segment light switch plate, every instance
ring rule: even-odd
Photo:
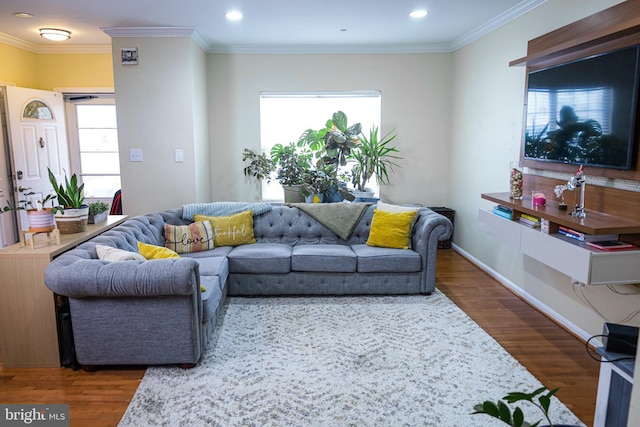
[[[130,162],[142,162],[143,158],[142,149],[130,149]]]
[[[175,149],[175,162],[178,163],[184,162],[184,153],[183,149]]]

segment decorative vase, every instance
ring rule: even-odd
[[[510,198],[514,200],[522,200],[523,196],[523,174],[521,165],[516,161],[512,161],[510,164]]]
[[[29,231],[34,232],[48,232],[53,231],[55,227],[54,219],[54,215],[51,208],[46,208],[39,211],[34,209],[32,210],[27,210],[28,219],[29,223]]]
[[[308,203],[323,203],[324,199],[324,195],[315,193],[305,197],[305,202]]]
[[[58,228],[61,234],[72,234],[82,232],[86,230],[88,219],[88,206],[84,206],[76,209],[74,208],[65,208],[64,212],[58,211],[55,215],[55,220]]]
[[[302,194],[302,185],[283,185],[284,191],[284,199],[285,203],[296,203],[303,202],[306,200]]]

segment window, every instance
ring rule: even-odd
[[[367,135],[371,126],[380,126],[381,106],[381,93],[377,91],[351,92],[284,92],[261,92],[260,102],[261,151],[268,154],[273,146],[279,143],[284,145],[297,141],[302,133],[308,129],[318,130],[324,128],[327,120],[331,118],[334,112],[342,111],[347,115],[349,125],[361,123],[363,132]],[[277,181],[273,181],[269,184],[262,182],[262,198],[266,201],[281,201],[285,198],[282,187]]]
[[[68,124],[72,167],[77,173],[85,185],[84,189],[85,199],[103,199],[111,201],[116,191],[121,188],[115,100],[114,102],[113,96],[106,97],[102,95],[97,97],[85,96],[68,97],[66,108]]]

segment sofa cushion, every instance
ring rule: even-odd
[[[228,216],[209,216],[195,215],[196,221],[204,221],[208,220],[212,223],[215,239],[215,246],[235,246],[256,243],[254,236],[253,223],[253,211],[249,210],[240,213]]]
[[[374,212],[367,244],[371,246],[402,249],[409,249],[410,237],[416,212],[401,212],[395,213],[383,211],[375,209]]]
[[[264,243],[260,244],[237,246],[232,249],[228,254],[229,268],[229,273],[288,273],[291,269],[291,259],[292,247],[285,244],[273,243]]]
[[[325,272],[355,272],[357,264],[356,256],[349,246],[336,244],[320,244],[316,245],[300,245],[294,246],[292,250],[291,265],[292,271]]]
[[[98,258],[102,260],[109,261],[120,261],[131,260],[144,261],[147,259],[145,257],[138,253],[103,245],[98,245],[95,246]]]
[[[207,251],[214,248],[214,239],[211,221],[207,221],[195,222],[188,225],[175,225],[165,224],[165,246],[179,254],[194,252]]]
[[[153,245],[141,242],[137,242],[139,253],[148,260],[152,259],[175,258],[180,258],[180,256],[174,251],[165,247]]]
[[[223,287],[227,280],[229,272],[229,268],[228,259],[223,256],[197,257],[192,257],[191,254],[186,254],[182,257],[196,259],[199,265],[199,271],[201,278],[201,282],[208,288],[204,280],[208,277],[214,277],[219,278],[217,285],[221,288]]]
[[[350,247],[357,256],[357,272],[416,272],[420,271],[422,262],[420,254],[412,250],[372,247],[365,244],[361,244]]]

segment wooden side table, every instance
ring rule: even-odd
[[[44,285],[44,272],[51,261],[63,253],[125,221],[127,216],[108,216],[107,221],[99,224],[88,225],[86,232],[58,235],[60,242],[51,243],[44,234],[32,235],[33,248],[19,243],[0,249],[0,315],[0,348],[2,352],[2,364],[4,368],[21,367],[60,367],[60,360],[54,294]]]

